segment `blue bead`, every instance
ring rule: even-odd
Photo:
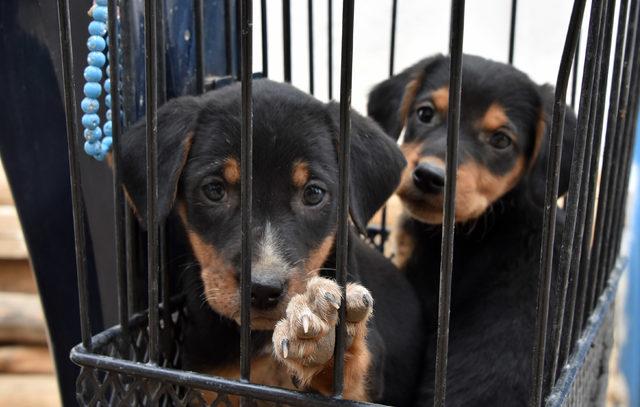
[[[108,64],[105,68],[106,76],[108,79],[110,76],[110,67]]]
[[[95,99],[101,95],[101,87],[99,83],[95,82],[86,82],[84,86],[84,93],[86,97],[93,98]]]
[[[109,94],[108,93],[105,97],[105,105],[108,107],[106,108],[111,108],[111,95]]]
[[[104,125],[103,127],[104,133],[106,137],[111,137],[112,135],[112,121],[110,120],[108,120]]]
[[[109,121],[113,120],[112,119],[112,112],[110,108],[108,111],[107,109],[106,115],[106,119]]]
[[[84,114],[82,117],[82,123],[85,128],[93,130],[94,129],[100,124],[100,120],[98,115],[96,114]]]
[[[96,0],[96,4],[99,6],[107,6],[108,4],[108,0]]]
[[[98,6],[93,9],[93,11],[92,16],[94,20],[105,22],[107,21],[107,15],[108,15],[106,6]]]
[[[81,107],[84,113],[95,113],[98,111],[99,107],[99,103],[97,99],[91,98],[84,98],[81,102]]]
[[[86,81],[91,82],[99,82],[102,78],[102,71],[99,67],[89,66],[85,68],[84,73],[84,77]]]
[[[103,37],[98,35],[94,35],[90,36],[87,42],[87,46],[90,51],[102,51],[106,48],[106,43]]]
[[[101,139],[102,137],[102,132],[100,128],[101,127],[97,127],[93,130],[89,129],[85,129],[83,134],[86,141],[97,141]]]
[[[101,151],[92,156],[96,159],[96,160],[101,162],[104,161],[106,154],[105,154]]]
[[[110,88],[110,79],[106,79],[104,83],[104,88],[107,93],[110,93],[111,89]]]
[[[107,152],[110,150],[112,143],[112,137],[104,137],[102,141],[101,142],[101,147],[102,151],[106,153]]]
[[[106,60],[104,53],[95,51],[89,53],[87,59],[88,64],[95,67],[101,67],[105,64]]]
[[[101,151],[101,145],[100,141],[93,141],[95,142],[90,141],[86,141],[84,144],[84,148],[85,152],[89,155],[94,155],[99,152]]]
[[[107,32],[107,26],[105,23],[98,21],[91,21],[88,28],[90,34],[93,35],[104,36]]]

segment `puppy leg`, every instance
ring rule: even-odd
[[[275,355],[288,369],[301,388],[310,388],[328,396],[332,393],[333,370],[333,356],[335,341],[335,327],[337,323],[341,296],[340,287],[332,280],[316,277],[309,281],[305,293],[294,296],[289,303],[285,318],[278,322],[274,330],[273,341]],[[351,283],[347,285],[346,312],[347,346],[345,350],[344,369],[344,398],[355,400],[367,400],[367,385],[368,373],[371,362],[371,356],[366,342],[367,322],[371,315],[373,306],[373,299],[368,290],[359,284]]]

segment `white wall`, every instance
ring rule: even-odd
[[[555,83],[573,0],[519,0],[517,12],[515,66],[529,74],[537,82]],[[358,110],[364,113],[367,94],[371,87],[388,76],[389,46],[392,0],[356,0],[354,33],[353,86],[352,105]],[[433,53],[447,53],[450,9],[450,3],[441,1],[398,0],[396,56],[396,72]],[[511,0],[468,0],[466,4],[464,46],[464,52],[506,62],[508,57],[509,32]],[[292,83],[303,90],[308,90],[307,0],[291,0],[292,40]],[[316,95],[323,100],[327,98],[327,0],[314,0],[315,72]],[[283,80],[282,41],[282,0],[267,0],[270,78]],[[334,0],[333,30],[334,58],[334,100],[339,98],[341,15],[341,0]],[[254,59],[256,71],[261,67],[260,36],[260,1],[254,0]],[[587,4],[582,42],[584,48],[589,4]]]

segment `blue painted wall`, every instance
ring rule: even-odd
[[[627,203],[632,206],[630,224],[632,230],[630,252],[630,267],[628,271],[628,281],[629,285],[625,308],[627,327],[627,337],[620,356],[621,366],[627,381],[630,399],[630,406],[640,407],[640,198],[638,194],[640,190],[640,143],[636,143],[634,157],[635,186],[629,186],[636,189],[635,200]],[[635,134],[640,138],[640,120]]]

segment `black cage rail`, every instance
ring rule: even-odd
[[[126,121],[113,120],[113,159],[115,208],[116,268],[120,325],[92,336],[88,307],[85,222],[81,176],[78,163],[78,129],[68,0],[58,0],[60,37],[73,210],[82,343],[72,350],[72,360],[83,367],[77,386],[78,400],[82,405],[122,404],[205,405],[198,390],[212,390],[218,395],[212,405],[230,405],[229,395],[241,396],[243,405],[255,399],[291,405],[365,405],[342,399],[345,326],[338,324],[335,352],[334,396],[329,398],[250,383],[250,318],[251,230],[252,128],[251,100],[253,13],[251,0],[225,0],[225,32],[227,76],[242,81],[241,169],[242,235],[240,380],[231,380],[180,370],[180,328],[184,312],[171,300],[165,261],[165,230],[157,215],[157,107],[166,98],[162,82],[166,70],[157,52],[162,49],[162,9],[158,0],[144,0],[145,101],[147,132],[147,188],[149,225],[147,238],[148,312],[133,313],[132,303],[137,299],[132,274],[136,268],[132,220],[122,192],[118,142]],[[606,340],[605,328],[610,327],[611,304],[624,259],[619,258],[638,104],[640,47],[638,31],[640,8],[638,0],[591,0],[578,110],[577,134],[571,164],[570,189],[566,202],[567,224],[561,237],[559,272],[562,277],[559,313],[549,316],[553,258],[563,126],[569,82],[572,76],[572,105],[577,91],[578,48],[587,0],[574,1],[557,78],[553,113],[540,261],[540,274],[535,348],[531,350],[534,369],[529,406],[577,404],[581,393],[575,390],[580,377],[590,377],[588,358],[600,357],[591,349]],[[465,0],[452,0],[449,42],[451,60],[445,194],[434,405],[445,406],[447,358],[453,248],[457,150],[459,128]],[[351,85],[352,76],[354,0],[343,0],[340,76],[339,224],[337,246],[337,281],[346,289]],[[205,77],[204,42],[204,0],[194,0],[197,92],[202,93],[211,79]],[[131,49],[123,46],[123,55],[119,55],[119,35],[108,35],[112,88],[119,89],[122,73],[118,69],[120,58],[129,61]],[[291,81],[291,4],[283,0],[284,80]],[[262,76],[268,76],[267,1],[260,0]],[[309,60],[310,93],[314,92],[313,0],[308,0]],[[328,0],[328,78],[330,99],[333,85],[332,21],[333,1]],[[117,32],[117,15],[126,16],[128,2],[109,0],[109,33]],[[509,62],[517,55],[516,39],[517,0],[511,0]],[[397,0],[392,0],[389,75],[394,73]],[[372,232],[382,247],[386,237],[384,214],[381,228]],[[170,337],[172,353],[161,352],[160,343]],[[545,370],[545,353],[549,346],[552,350],[551,369]],[[234,45],[231,28],[234,17],[239,31]],[[120,111],[120,98],[112,98],[114,112]],[[617,32],[613,43],[613,22],[617,20]],[[551,343],[546,343],[549,330],[553,333]],[[124,96],[124,111],[131,101]],[[560,354],[571,355],[560,361]]]

